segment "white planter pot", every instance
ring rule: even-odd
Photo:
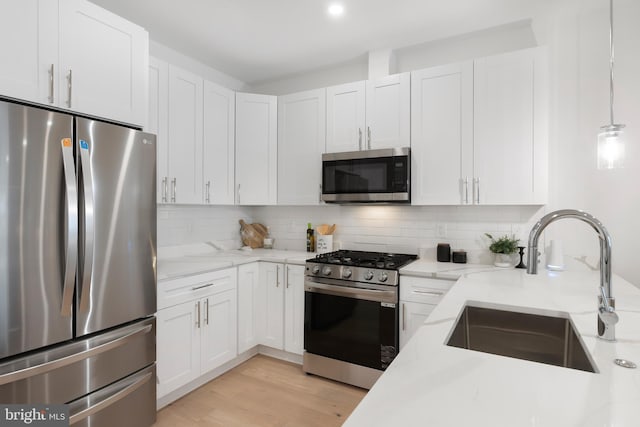
[[[508,268],[513,266],[512,262],[512,258],[511,254],[507,254],[497,253],[495,255],[494,263],[495,267]]]

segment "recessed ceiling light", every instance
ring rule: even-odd
[[[332,16],[337,17],[343,15],[344,11],[344,6],[341,4],[335,3],[330,5],[328,9],[328,13]]]

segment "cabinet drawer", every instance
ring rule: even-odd
[[[438,304],[443,297],[453,285],[456,282],[452,280],[437,279],[407,276],[401,276],[399,285],[400,287],[400,300],[431,304]]]
[[[229,268],[227,269],[166,281],[162,281],[158,283],[158,302],[157,306],[158,310],[192,300],[236,288],[237,276],[237,268]]]

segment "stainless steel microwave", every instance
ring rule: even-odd
[[[322,155],[322,200],[329,203],[410,203],[410,147],[382,149],[334,153],[326,153]]]

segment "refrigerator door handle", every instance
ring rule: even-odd
[[[76,181],[76,175],[73,154],[73,146],[71,138],[63,138],[61,142],[62,156],[66,195],[67,204],[66,209],[66,236],[67,242],[65,256],[65,267],[63,279],[63,285],[61,315],[67,317],[72,316],[73,293],[77,264],[78,248],[77,244],[78,240],[78,210],[77,206],[78,196]]]
[[[94,211],[93,188],[93,179],[89,149],[89,145],[86,141],[81,139],[79,142],[80,160],[82,172],[82,178],[84,185],[84,252],[83,256],[84,260],[79,290],[80,294],[80,312],[88,312],[93,264],[94,238]]]
[[[137,336],[149,333],[153,329],[153,325],[145,325],[145,326],[127,334],[105,343],[84,351],[77,353],[73,353],[69,355],[37,365],[11,372],[6,374],[0,375],[0,386],[34,376],[52,371],[95,356],[113,349],[122,346],[135,339]]]
[[[69,421],[69,425],[72,425],[83,420],[92,415],[112,405],[121,400],[135,391],[153,378],[153,372],[148,372],[129,385],[91,406],[77,413],[70,416]]]

